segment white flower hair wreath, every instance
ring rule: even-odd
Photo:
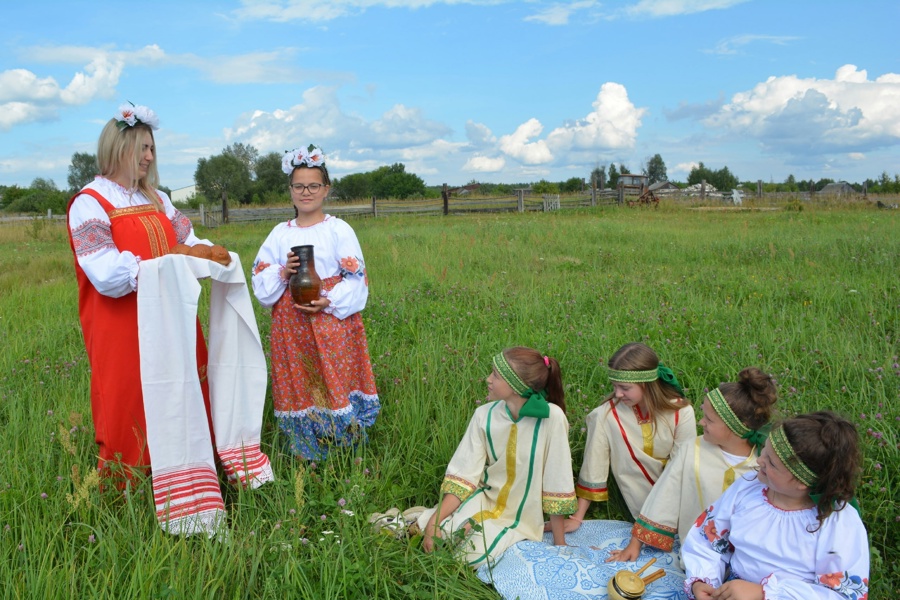
[[[154,131],[159,128],[159,120],[155,112],[146,106],[138,105],[129,102],[120,106],[115,116],[119,128],[132,127],[138,124],[143,124],[148,126]]]
[[[325,167],[325,157],[323,152],[317,147],[311,144],[305,148],[301,147],[285,152],[282,162],[282,167],[285,174],[290,175],[294,168],[304,165],[308,167]]]

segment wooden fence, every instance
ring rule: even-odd
[[[327,213],[337,216],[366,216],[377,217],[391,215],[445,215],[479,213],[522,212],[543,212],[616,203],[616,194],[614,190],[597,191],[592,195],[568,197],[558,195],[546,195],[542,197],[529,196],[521,193],[511,196],[476,198],[449,198],[445,206],[443,199],[415,200],[382,200],[374,198],[369,203],[349,202],[328,202],[325,209]],[[293,217],[294,212],[291,206],[266,208],[228,208],[227,223],[288,220]],[[206,227],[216,227],[223,223],[222,209],[203,206],[198,209],[180,209],[184,215]]]

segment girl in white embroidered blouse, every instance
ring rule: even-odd
[[[759,476],[741,478],[701,515],[685,538],[682,551],[687,575],[685,590],[689,597],[699,600],[827,600],[862,600],[867,597],[870,557],[866,531],[853,495],[862,460],[856,429],[850,421],[827,410],[791,418],[774,427],[759,458]]]

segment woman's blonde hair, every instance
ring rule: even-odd
[[[673,386],[660,379],[654,381],[634,384],[641,387],[644,401],[648,409],[650,419],[654,432],[656,425],[657,417],[666,412],[676,411],[690,404],[682,397],[682,393]],[[659,358],[652,349],[641,343],[630,343],[621,347],[608,361],[608,368],[619,371],[646,371],[659,369]],[[614,391],[607,396],[606,400],[612,400],[616,397]]]
[[[143,124],[121,127],[119,121],[114,118],[108,121],[101,133],[98,143],[97,160],[101,175],[108,178],[118,175],[125,174],[130,181],[129,189],[137,188],[161,213],[165,210],[156,190],[160,184],[156,161],[155,139],[151,128]],[[139,179],[136,176],[138,172],[142,148],[142,135],[144,131],[149,132],[153,143],[152,151],[154,159],[150,165],[146,177]]]

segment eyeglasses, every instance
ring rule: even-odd
[[[302,194],[304,190],[308,190],[311,194],[315,194],[321,189],[326,186],[324,184],[314,183],[306,185],[298,183],[288,185],[295,193]]]

